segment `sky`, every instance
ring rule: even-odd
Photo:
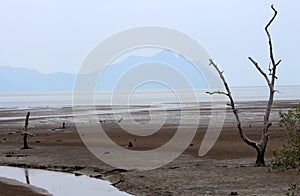
[[[264,27],[273,15],[270,5],[274,4],[279,13],[270,30],[273,40],[275,57],[282,60],[279,69],[277,85],[300,85],[300,79],[299,74],[300,68],[298,64],[300,40],[299,36],[300,28],[300,1],[296,0],[285,1],[257,0],[248,1],[232,0],[211,0],[207,1],[197,0],[178,1],[174,0],[127,0],[121,1],[113,0],[109,1],[93,0],[82,1],[70,0],[0,0],[0,66],[24,67],[37,70],[44,73],[60,72],[77,73],[83,61],[94,47],[113,34],[130,28],[146,26],[160,26],[175,29],[192,37],[201,44],[224,71],[230,86],[260,86],[265,85],[264,79],[246,57],[251,56],[259,62],[263,68],[267,69],[269,62],[268,46]]]

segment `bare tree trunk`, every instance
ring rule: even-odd
[[[24,133],[23,138],[23,148],[21,149],[30,149],[30,147],[29,147],[27,142],[28,130],[27,131],[28,127],[29,121],[30,112],[28,112],[26,116],[25,123]]]
[[[265,152],[267,145],[267,141],[265,144],[255,150],[257,150],[257,156],[255,164],[257,166],[266,166],[265,159],[264,161]]]
[[[271,62],[269,66],[269,76],[263,71],[256,61],[249,57],[248,56],[249,60],[253,63],[256,68],[262,75],[265,79],[268,85],[269,89],[269,98],[264,117],[264,124],[262,129],[261,138],[259,142],[254,141],[249,139],[243,129],[239,118],[238,111],[235,106],[234,100],[231,94],[230,88],[229,87],[223,74],[223,73],[215,63],[210,58],[210,64],[215,68],[219,75],[219,76],[223,82],[226,91],[224,92],[220,91],[206,92],[211,95],[216,94],[221,94],[225,95],[229,98],[230,102],[231,109],[235,116],[239,133],[244,142],[250,146],[256,149],[257,153],[257,158],[255,164],[257,166],[266,166],[264,158],[267,145],[269,137],[269,128],[273,124],[269,122],[269,118],[272,107],[275,92],[276,92],[275,88],[276,72],[277,66],[281,63],[281,59],[277,62],[275,61],[273,51],[273,47],[270,33],[269,33],[268,29],[271,24],[274,20],[277,15],[277,11],[272,4],[271,8],[274,12],[274,15],[265,27],[265,31],[267,35],[268,39],[269,49],[270,58]]]

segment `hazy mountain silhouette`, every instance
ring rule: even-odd
[[[69,91],[73,89],[73,84],[75,76],[74,74],[62,73],[55,73],[47,74],[41,73],[35,70],[24,68],[18,68],[7,66],[3,67],[0,67],[0,92],[37,92],[60,91]]]
[[[22,68],[18,68],[7,66],[0,67],[0,92],[44,92],[67,91],[72,91],[76,75],[69,73],[55,73],[45,74],[32,69]],[[121,75],[129,70],[136,65],[151,62],[157,62],[170,65],[179,71],[179,73],[187,78],[193,88],[206,88],[206,83],[202,76],[192,64],[183,57],[166,50],[164,50],[152,56],[128,56],[123,60],[109,66],[102,75],[96,88],[98,90],[112,90]],[[83,75],[83,77],[87,85],[89,84],[88,79],[97,77],[98,73],[94,72]],[[166,88],[153,83],[141,87],[141,89],[155,89]],[[173,77],[166,73],[161,73],[161,70],[154,69],[145,74],[164,74],[165,77]],[[180,83],[177,87],[180,88]],[[144,77],[142,75],[138,77]]]

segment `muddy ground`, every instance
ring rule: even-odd
[[[300,183],[300,171],[274,171],[267,167],[254,167],[255,157],[255,150],[243,143],[236,128],[233,115],[228,110],[225,123],[220,136],[212,149],[203,157],[198,156],[199,148],[209,123],[203,122],[199,126],[193,140],[183,154],[168,164],[153,170],[117,169],[104,163],[93,155],[82,142],[70,113],[70,108],[54,108],[50,111],[59,114],[66,114],[66,117],[47,117],[49,110],[42,108],[31,109],[32,118],[29,129],[36,136],[27,138],[32,149],[20,150],[22,146],[22,130],[27,109],[1,108],[0,116],[6,116],[11,118],[1,120],[0,135],[0,165],[6,165],[39,168],[85,174],[96,178],[107,179],[120,189],[135,195],[228,195],[235,192],[239,195],[282,195],[286,194],[291,183]],[[173,137],[176,132],[178,125],[174,123],[165,124],[158,132],[148,137],[137,137],[123,131],[117,123],[107,121],[102,125],[108,136],[120,146],[127,148],[129,141],[134,145],[129,150],[143,151],[154,149],[162,145]],[[251,103],[240,103],[243,126],[250,138],[259,139],[263,116],[263,102]],[[272,156],[269,150],[281,147],[283,143],[278,135],[281,131],[278,122],[278,111],[285,111],[293,106],[298,101],[281,101],[275,103],[271,118],[273,122],[270,139],[266,156],[266,161],[270,160]],[[0,180],[1,190],[5,190],[18,191],[17,189]],[[61,129],[62,122],[66,122],[66,129]],[[111,156],[109,151],[106,156]],[[23,187],[26,191],[28,187]],[[42,193],[33,193],[37,195]]]

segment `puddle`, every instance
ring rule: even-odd
[[[126,196],[131,195],[119,190],[115,187],[108,181],[92,178],[84,175],[76,176],[73,174],[63,172],[59,172],[37,169],[29,169],[14,167],[0,166],[0,176],[7,178],[14,179],[21,182],[36,186],[37,187],[45,189],[54,196],[64,196],[69,195],[76,196],[87,195],[92,196],[107,195],[116,196],[114,195]]]

